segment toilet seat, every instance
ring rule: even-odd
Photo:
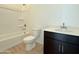
[[[28,41],[31,40],[32,40],[36,37],[33,36],[28,36],[23,39]]]

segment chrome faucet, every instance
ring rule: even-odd
[[[67,27],[66,27],[64,22],[63,22],[61,27],[59,28],[63,29],[67,29]]]

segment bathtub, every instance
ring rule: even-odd
[[[12,32],[14,33],[1,34],[0,35],[0,52],[4,52],[6,49],[13,47],[18,44],[22,42],[25,34],[22,32]]]

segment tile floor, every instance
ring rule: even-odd
[[[24,53],[29,54],[43,54],[43,46],[41,44],[37,43],[36,42],[36,47],[34,48],[30,51],[27,51]]]
[[[30,51],[28,51],[24,48],[26,48],[24,42],[23,42],[19,44],[14,47],[7,49],[6,52],[1,52],[1,54],[43,54],[43,45],[39,43],[36,43],[36,47],[35,47]]]

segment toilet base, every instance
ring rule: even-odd
[[[30,51],[37,45],[34,43],[32,44],[27,44],[26,47],[26,51]]]

